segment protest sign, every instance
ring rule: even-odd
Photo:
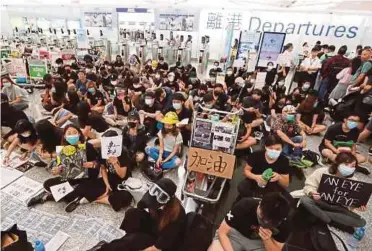
[[[120,136],[115,136],[113,137],[102,137],[101,140],[101,151],[102,157],[103,159],[107,159],[110,157],[118,157],[121,155],[122,149],[122,137]]]
[[[356,208],[367,205],[372,192],[372,184],[367,183],[354,180],[341,178],[334,176],[323,174],[319,185],[318,192],[322,200],[327,202],[339,204],[348,207]]]
[[[27,76],[26,66],[24,60],[20,58],[11,58],[7,59],[7,60],[11,61],[5,65],[6,70],[7,72],[10,76],[25,77]]]
[[[232,178],[235,164],[235,156],[221,152],[214,151],[191,147],[188,152],[188,157],[187,168],[189,171],[193,171],[207,174],[216,176],[230,179]]]
[[[76,146],[72,145],[58,146],[56,147],[57,159],[57,165],[55,168],[60,168],[60,175],[63,180],[79,178],[87,176],[87,168],[84,167],[84,163],[87,162],[86,149],[86,144],[79,144]]]
[[[72,192],[73,190],[72,186],[67,182],[66,182],[53,186],[51,186],[50,189],[55,200],[57,202],[67,195],[68,194]]]
[[[39,79],[43,78],[46,73],[47,75],[47,66],[45,62],[46,61],[40,60],[29,60],[29,72],[30,78],[39,78]]]
[[[71,60],[74,56],[75,58],[75,50],[71,49],[65,49],[61,51],[61,58],[64,60]]]

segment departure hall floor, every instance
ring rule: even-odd
[[[1,228],[4,229],[16,222],[20,228],[25,228],[29,237],[29,241],[36,237],[46,242],[50,240],[59,230],[69,235],[70,237],[59,250],[64,251],[71,251],[86,250],[93,246],[101,240],[110,241],[121,236],[125,233],[118,229],[125,215],[125,210],[116,213],[111,207],[99,204],[89,204],[81,205],[71,214],[66,213],[64,209],[66,205],[64,202],[48,202],[42,205],[37,205],[35,208],[29,209],[9,196],[1,192]],[[234,178],[230,182],[229,189],[224,195],[217,207],[215,213],[216,220],[215,223],[219,224],[231,206],[237,195],[236,187],[243,178],[244,161],[238,161],[239,165],[234,174]],[[366,212],[360,214],[367,220],[366,235],[362,241],[359,250],[366,251],[372,250],[372,207],[370,204]],[[33,116],[37,120],[43,117],[40,101],[40,92],[36,90],[31,96],[30,108],[27,110],[27,114]],[[41,183],[52,176],[44,168],[34,167],[25,173],[25,176]],[[179,170],[175,170],[164,175],[174,180],[179,187],[177,195],[180,195],[181,183],[184,172],[183,167]],[[318,146],[321,140],[321,136],[312,136],[308,138],[308,148],[314,151],[318,152]],[[292,191],[303,188],[304,181],[293,177],[289,190]],[[363,144],[358,147],[358,151],[366,155],[368,147],[372,143],[371,138],[366,144]],[[370,183],[372,183],[372,177],[357,173],[356,176],[358,180]],[[342,232],[336,231],[346,242],[351,235]],[[314,168],[309,168],[304,170],[306,176],[312,173],[318,166]],[[141,175],[137,169],[133,175],[146,181]],[[368,167],[372,170],[372,165],[368,163]],[[340,245],[339,250],[343,250]],[[33,220],[31,223],[29,219]]]

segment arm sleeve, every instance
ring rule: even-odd
[[[365,73],[364,74],[368,72],[372,67],[372,64],[369,62],[368,62],[364,64],[361,70],[361,73]]]
[[[306,178],[305,183],[303,190],[306,195],[309,195],[311,191],[312,192],[317,192],[317,190],[319,186],[321,178],[324,172],[324,168],[320,168],[315,171],[309,176]]]
[[[178,145],[183,143],[183,140],[181,132],[180,134],[179,132],[176,138],[176,144]]]

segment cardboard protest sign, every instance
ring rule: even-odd
[[[321,180],[318,191],[322,200],[328,202],[342,205],[348,207],[356,208],[367,205],[372,192],[372,184],[354,180],[341,178],[324,174],[323,173]]]
[[[218,73],[216,77],[216,83],[219,84],[224,84],[225,82],[225,74],[223,73]]]
[[[103,159],[107,159],[110,157],[118,157],[121,155],[122,151],[122,137],[120,136],[116,136],[112,137],[102,137],[101,140],[101,154]]]
[[[12,76],[22,77],[26,77],[27,75],[26,65],[24,60],[20,58],[10,58],[6,60],[9,60],[10,62],[5,65],[6,70],[9,75]]]
[[[187,168],[189,171],[193,171],[207,174],[230,179],[232,178],[235,164],[236,156],[225,153],[210,150],[206,150],[198,148],[191,147],[188,152],[188,157]]]

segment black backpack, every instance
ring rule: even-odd
[[[281,251],[339,251],[333,238],[332,239],[332,235],[339,239],[345,250],[348,251],[346,245],[342,239],[338,235],[331,231],[329,229],[327,225],[312,215],[304,208],[300,205],[296,210],[295,214],[291,220],[293,225],[295,229],[290,235],[283,247]]]
[[[313,164],[310,166],[312,167],[318,164],[319,164],[321,158],[319,154],[310,150],[304,150],[302,153],[302,155],[304,159],[312,162]]]
[[[213,238],[213,224],[205,217],[201,215],[194,212],[189,212],[186,217],[186,227],[183,242],[181,246],[176,251],[206,251],[212,242]]]

